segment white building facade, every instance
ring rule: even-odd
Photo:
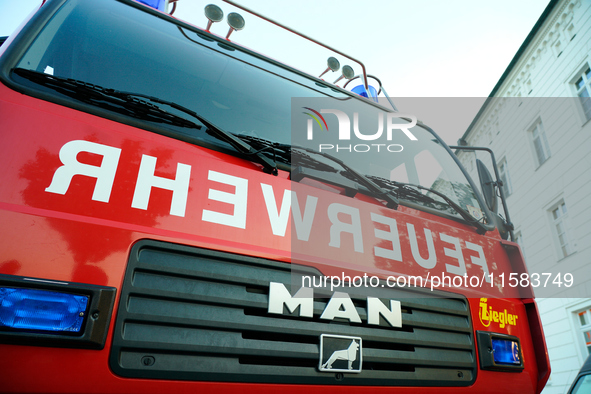
[[[591,271],[591,98],[591,0],[553,0],[549,4],[467,131],[458,144],[490,147],[494,151],[517,241],[522,247],[530,273],[572,273],[575,285],[568,289],[555,283],[552,295],[539,288],[536,292],[547,343],[552,372],[543,394],[565,393],[591,350],[591,276],[587,271]],[[459,157],[471,173],[475,174],[474,153],[459,152]],[[485,159],[484,155],[478,152],[478,158]]]

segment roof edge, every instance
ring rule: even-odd
[[[546,20],[553,10],[556,5],[560,0],[551,0],[522,44],[505,70],[501,77],[476,115],[461,138],[458,141],[458,146],[463,144],[459,141],[464,141],[487,107],[489,103],[501,87],[530,44],[533,40]]]

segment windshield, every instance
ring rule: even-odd
[[[329,87],[316,85],[294,73],[290,73],[290,80],[283,77],[285,70],[262,61],[254,56],[247,56],[224,43],[220,43],[207,36],[170,22],[143,10],[143,6],[133,6],[113,0],[80,1],[70,0],[64,5],[44,29],[16,67],[23,68],[88,82],[102,87],[145,94],[174,102],[203,114],[219,127],[234,133],[255,133],[264,138],[289,143],[290,97],[321,97],[332,92]],[[282,135],[278,130],[286,130]]]
[[[270,142],[303,146],[318,150],[322,143],[336,145],[332,150],[325,149],[324,153],[337,157],[359,173],[383,180],[420,185],[444,194],[477,219],[482,215],[474,191],[450,154],[430,131],[417,125],[410,129],[416,140],[411,140],[400,130],[377,152],[370,144],[380,145],[379,141],[357,140],[371,148],[367,152],[361,143],[334,141],[335,134],[322,135],[318,132],[313,140],[303,138],[310,118],[301,108],[332,109],[339,108],[350,115],[351,129],[357,126],[366,136],[374,133],[381,113],[385,139],[389,122],[398,123],[408,122],[400,118],[390,119],[384,109],[355,98],[318,81],[215,39],[184,24],[148,11],[145,7],[125,1],[107,0],[82,1],[69,0],[55,14],[15,67],[93,84],[105,88],[151,96],[188,108],[226,132]],[[398,189],[397,198],[459,216],[439,195],[424,190],[419,192],[427,198]],[[211,144],[228,147],[228,143],[198,129],[166,125],[179,134],[190,134]],[[338,118],[333,112],[323,115],[329,129],[336,130]],[[340,167],[324,157],[316,159],[334,167]],[[356,124],[354,113],[360,113]],[[351,145],[349,150],[338,147]]]
[[[294,145],[301,146],[334,156],[359,172],[367,175],[385,188],[390,188],[399,199],[447,212],[454,215],[458,213],[444,197],[448,198],[476,219],[481,219],[483,214],[473,189],[453,158],[440,140],[427,128],[416,124],[416,118],[410,114],[389,113],[378,107],[357,104],[357,100],[346,100],[335,98],[298,98],[293,100],[292,111],[292,140]]]

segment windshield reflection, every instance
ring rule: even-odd
[[[70,0],[60,9],[35,40],[16,66],[40,72],[50,72],[56,76],[85,81],[102,87],[148,95],[173,102],[195,111],[225,131],[274,143],[291,144],[319,150],[325,145],[323,152],[336,157],[361,174],[382,178],[386,180],[419,185],[443,193],[477,219],[482,215],[475,193],[457,164],[435,136],[421,126],[410,127],[414,140],[401,128],[391,130],[390,123],[401,124],[409,121],[402,118],[391,119],[390,104],[384,101],[381,108],[265,59],[216,40],[204,33],[192,30],[128,4],[104,0],[89,2]],[[306,138],[310,116],[305,114],[304,108],[318,110],[338,109],[349,116],[352,139],[348,141],[339,140],[338,133],[340,125],[334,113],[324,113],[326,131],[317,123],[313,139]],[[399,198],[457,216],[441,197],[427,191],[419,192],[432,198],[426,200],[415,193],[399,191]],[[228,147],[225,143],[203,132],[176,127],[179,133],[191,133],[210,144]]]

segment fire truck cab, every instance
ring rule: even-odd
[[[518,245],[508,239],[511,227],[496,214],[450,149],[433,130],[409,114],[400,114],[382,86],[370,87],[364,66],[342,66],[343,80],[330,83],[238,45],[228,38],[244,24],[235,12],[226,38],[182,21],[159,9],[131,0],[48,0],[0,49],[0,364],[0,387],[7,392],[262,392],[417,392],[540,393],[550,373],[541,323],[530,288],[505,285],[510,273],[527,273]],[[347,57],[336,51],[326,71],[336,70]],[[221,10],[208,6],[211,22],[222,19]]]

